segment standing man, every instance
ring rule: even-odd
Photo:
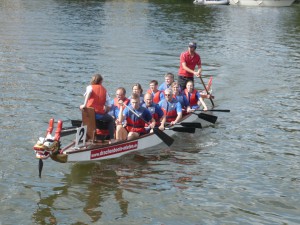
[[[180,66],[178,74],[178,82],[181,88],[181,90],[185,90],[187,81],[194,81],[194,74],[196,77],[200,77],[201,75],[202,70],[201,65],[201,60],[200,56],[196,51],[197,46],[196,42],[190,42],[188,47],[188,51],[181,53],[180,58]],[[198,71],[194,71],[196,66],[198,67]]]

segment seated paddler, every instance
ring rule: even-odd
[[[170,124],[173,125],[179,122],[182,118],[182,109],[181,105],[177,100],[173,98],[173,94],[172,89],[169,88],[165,90],[165,99],[159,102],[159,106],[160,106],[164,113],[164,117],[161,123],[161,124],[164,128],[166,124]]]
[[[153,128],[155,127],[155,121],[152,117],[151,113],[150,112],[147,108],[141,106],[140,103],[140,97],[137,93],[133,93],[130,99],[130,105],[128,106],[125,105],[125,109],[123,111],[123,107],[120,108],[118,119],[121,122],[124,118],[126,121],[126,131],[128,132],[127,139],[130,140],[137,138],[141,135],[146,134],[147,132],[145,128],[146,127],[148,123],[152,129]],[[123,106],[123,101],[119,99],[119,104]]]
[[[148,109],[150,112],[152,116],[152,117],[155,121],[155,127],[157,127],[162,130],[164,129],[161,125],[161,120],[163,119],[164,115],[163,111],[162,110],[159,105],[153,102],[152,94],[150,93],[146,93],[144,96],[144,102],[145,102],[142,106]],[[151,126],[149,125],[147,125],[146,130],[151,130]]]
[[[201,96],[200,92],[195,89],[194,90],[194,85],[193,81],[188,81],[186,85],[186,89],[184,90],[184,94],[186,97],[189,103],[190,108],[193,110],[197,109],[198,108],[202,105],[203,106],[203,110],[206,111],[207,109],[207,107],[202,97]]]
[[[109,131],[110,139],[114,139],[115,126],[114,125],[114,120],[111,115],[107,114],[110,109],[110,97],[106,90],[103,86],[102,84],[103,80],[102,76],[100,74],[96,74],[94,75],[93,75],[89,85],[86,88],[84,104],[80,105],[80,109],[83,110],[87,107],[91,107],[94,108],[95,112],[96,120],[101,120],[108,123],[108,129]]]
[[[125,140],[127,137],[127,132],[125,128],[125,121],[119,122],[118,118],[120,109],[121,108],[123,108],[124,111],[125,105],[129,105],[130,101],[126,96],[126,89],[123,87],[118,87],[116,91],[116,96],[111,102],[111,109],[109,113],[114,119],[115,121],[116,131],[115,135],[116,134],[115,138],[118,140]],[[122,100],[122,107],[119,103],[119,100]]]

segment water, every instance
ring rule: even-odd
[[[300,224],[299,170],[299,151],[300,47],[300,9],[297,3],[291,7],[273,8],[222,6],[202,7],[183,1],[74,1],[0,0],[0,70],[1,92],[0,117],[1,125],[0,192],[0,224],[216,224]],[[86,164],[60,164],[49,160],[45,161],[42,179],[38,178],[37,164],[32,148],[38,137],[44,135],[50,117],[66,121],[80,118],[79,106],[83,101],[82,95],[93,73],[100,72],[104,77],[104,84],[112,95],[118,86],[124,86],[130,94],[131,85],[138,80],[147,90],[149,80],[156,79],[161,83],[166,72],[177,73],[180,52],[186,50],[189,40],[196,40],[199,46],[197,50],[202,56],[204,75],[214,76],[213,88],[216,98],[215,103],[219,109],[230,109],[231,113],[217,113],[219,122],[194,134],[177,135],[175,143],[170,149],[163,145],[149,151],[144,155],[128,155],[118,159]]]

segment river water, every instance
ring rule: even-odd
[[[0,116],[1,125],[0,190],[0,224],[160,224],[290,224],[300,224],[300,155],[299,151],[300,117],[300,4],[295,4],[290,7],[273,8],[223,6],[196,6],[190,1],[137,1],[22,0],[0,0],[0,79],[1,93]],[[163,144],[148,151],[143,155],[131,154],[117,159],[85,164],[60,164],[49,159],[45,161],[42,178],[38,177],[38,162],[32,149],[38,137],[45,134],[50,117],[67,121],[80,118],[79,106],[83,101],[83,94],[93,73],[100,72],[104,77],[104,84],[112,96],[118,86],[124,86],[130,94],[131,85],[138,81],[147,89],[149,80],[156,79],[161,83],[166,72],[177,74],[180,52],[186,50],[189,40],[196,40],[203,64],[204,81],[209,75],[213,76],[214,101],[218,109],[230,109],[231,113],[215,113],[218,117],[217,123],[193,134],[177,134],[175,144],[170,148]],[[200,81],[195,85],[201,87]]]

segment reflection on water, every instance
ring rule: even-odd
[[[142,155],[136,154],[128,155],[119,159],[103,161],[102,163],[75,164],[71,166],[70,174],[66,174],[61,180],[62,186],[57,186],[45,193],[39,191],[39,195],[40,199],[37,204],[38,206],[37,210],[33,213],[32,217],[37,224],[52,224],[70,222],[83,222],[87,224],[99,221],[104,213],[107,213],[106,205],[109,204],[109,207],[115,209],[111,216],[116,219],[124,217],[128,214],[128,209],[131,202],[126,197],[126,193],[130,192],[139,195],[142,190],[148,189],[154,191],[164,191],[172,189],[174,187],[180,189],[189,189],[188,182],[194,182],[198,183],[198,181],[193,181],[193,176],[199,176],[201,172],[184,171],[180,171],[176,174],[171,171],[164,169],[164,165],[170,163],[179,166],[183,165],[187,166],[196,164],[196,160],[189,158],[183,155],[172,153],[168,148],[164,151],[159,151],[155,154]],[[72,220],[67,215],[79,210]],[[60,215],[59,211],[63,211],[64,215]],[[88,215],[88,219],[85,215]]]

